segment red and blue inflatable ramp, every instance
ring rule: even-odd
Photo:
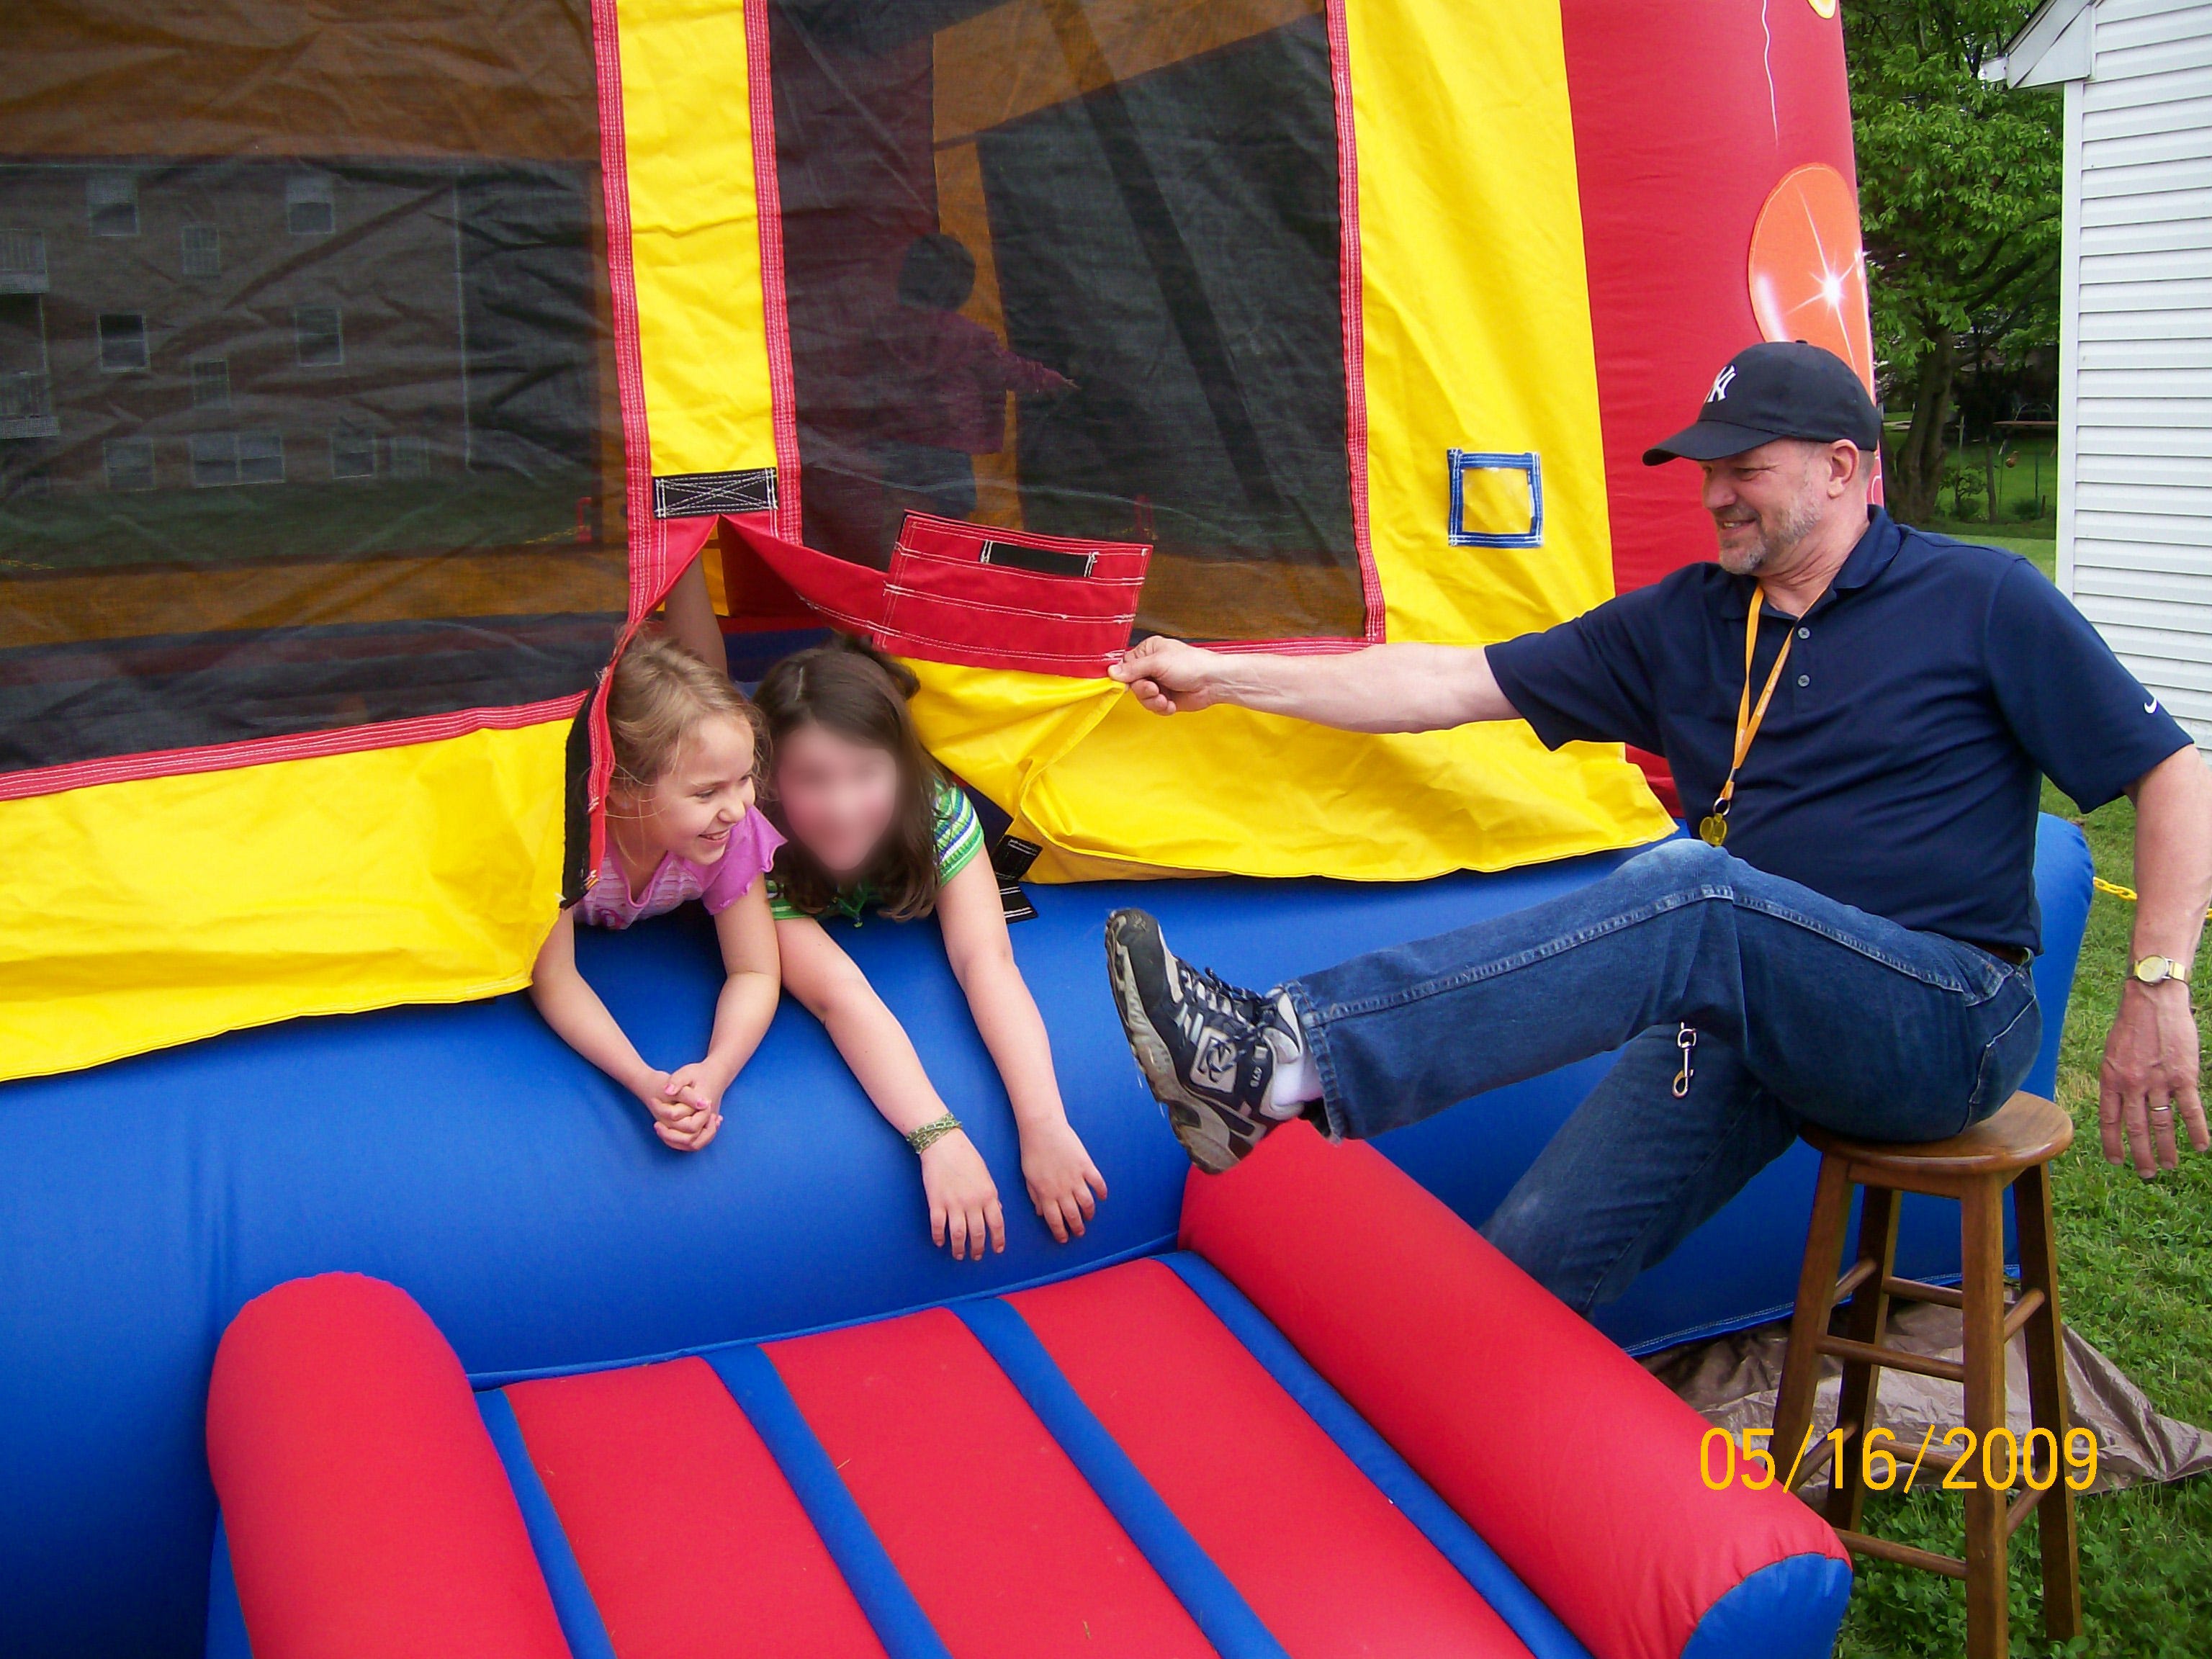
[[[224,1519],[210,1652],[219,1659],[416,1659],[432,1652],[489,1659],[678,1659],[733,1653],[821,1659],[1224,1655],[1224,1659],[1447,1655],[1518,1659],[1816,1659],[1829,1653],[1851,1586],[1849,1561],[1826,1524],[1794,1498],[1701,1480],[1702,1420],[1376,1152],[1328,1146],[1302,1127],[1279,1133],[1231,1176],[1189,1181],[1178,1248],[1024,1289],[793,1337],[472,1391],[453,1349],[403,1290],[357,1274],[290,1280],[246,1305],[220,1344],[208,1404],[208,1450]]]

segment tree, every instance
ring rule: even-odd
[[[1960,370],[2056,341],[2063,157],[2063,105],[2057,88],[2019,92],[1981,79],[1982,66],[2028,18],[2033,0],[1849,0],[1844,20],[1874,338],[1886,402],[1909,401],[1911,421],[1900,442],[1885,438],[1884,489],[1893,511],[1906,520],[1930,517],[1943,477],[1946,428]]]

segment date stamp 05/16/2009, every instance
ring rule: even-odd
[[[1946,1430],[1940,1436],[1931,1424],[1909,1465],[1901,1468],[1900,1447],[1890,1431],[1878,1427],[1868,1431],[1858,1449],[1861,1484],[1869,1491],[1889,1491],[1903,1477],[1903,1491],[1909,1492],[1923,1471],[1948,1491],[2008,1490],[2023,1483],[2037,1491],[2047,1491],[2062,1478],[2074,1492],[2085,1491],[2096,1479],[2099,1443],[2095,1432],[2084,1425],[2070,1428],[2062,1441],[2047,1428],[2032,1428],[2024,1437],[2002,1426],[1983,1435],[1964,1425]],[[1771,1430],[1749,1429],[1738,1435],[1717,1425],[1706,1432],[1700,1445],[1699,1474],[1707,1488],[1719,1492],[1738,1483],[1753,1491],[1778,1485],[1794,1491],[1799,1470],[1817,1442],[1809,1435],[1784,1472],[1770,1446]],[[1834,1456],[1844,1456],[1848,1435],[1831,1431]]]

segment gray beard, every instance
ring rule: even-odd
[[[1821,514],[1817,503],[1806,501],[1800,504],[1771,531],[1762,523],[1758,540],[1747,550],[1733,554],[1723,549],[1718,555],[1719,563],[1733,575],[1755,575],[1770,560],[1790,554],[1819,525]]]

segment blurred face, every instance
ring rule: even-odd
[[[1793,550],[1821,520],[1829,498],[1830,447],[1792,440],[1778,440],[1731,457],[1701,464],[1704,476],[1703,501],[1717,526],[1719,562],[1733,574],[1754,574],[1764,569],[1779,576]]]
[[[748,723],[719,714],[702,722],[678,753],[674,763],[647,793],[626,802],[641,837],[659,853],[672,852],[703,866],[717,862],[726,849],[730,835],[755,801],[753,732]]]
[[[831,878],[842,883],[864,871],[894,823],[901,782],[896,756],[879,747],[856,743],[817,724],[797,726],[781,739],[775,757],[776,792],[791,837],[801,843]]]

